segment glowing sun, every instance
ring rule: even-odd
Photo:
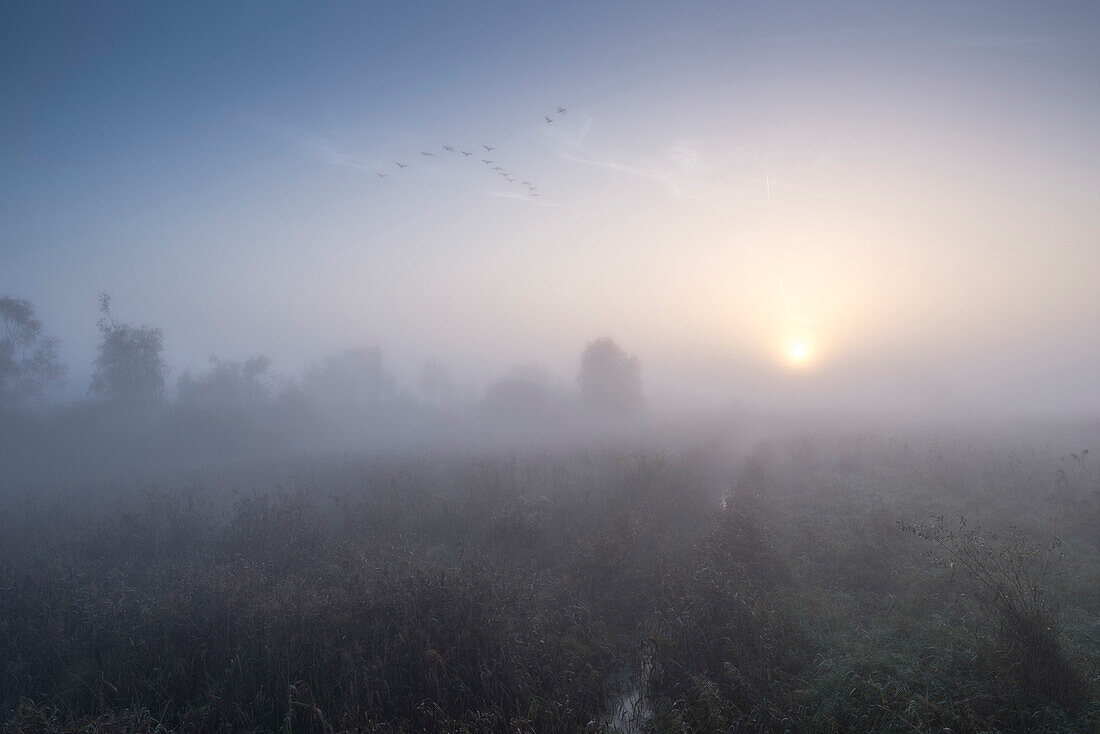
[[[784,348],[784,357],[789,365],[796,368],[803,368],[809,365],[813,361],[814,353],[812,345],[807,339],[796,337],[788,340]]]

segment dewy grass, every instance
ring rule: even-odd
[[[1052,573],[1064,559],[1061,540],[1056,537],[1045,544],[1030,541],[1013,525],[999,532],[987,532],[973,526],[963,517],[952,527],[939,515],[931,524],[915,525],[900,523],[901,527],[934,544],[938,551],[938,564],[952,574],[961,573],[967,577],[970,594],[996,633],[996,646],[992,651],[998,666],[1018,677],[1020,693],[1028,698],[1071,706],[1082,704],[1089,693],[1082,675],[1067,658],[1063,650],[1057,604],[1051,589]]]
[[[600,451],[558,455],[319,462],[288,472],[278,488],[265,478],[226,491],[185,486],[75,500],[0,498],[0,718],[6,731],[562,732],[567,731],[1095,731],[1100,722],[1097,692],[1100,545],[1094,483],[1082,466],[1059,473],[1057,459],[862,438],[836,443],[800,438],[771,442],[737,465],[703,453]],[[975,518],[916,525],[931,513]],[[991,532],[1023,517],[1018,528]]]

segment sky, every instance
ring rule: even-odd
[[[585,342],[607,334],[640,358],[647,390],[657,403],[702,405],[733,401],[765,405],[1047,410],[1100,410],[1095,380],[1100,353],[1100,8],[1092,3],[670,3],[622,2],[58,3],[5,2],[0,13],[0,293],[33,301],[47,331],[61,338],[72,398],[85,393],[96,346],[97,294],[108,291],[118,320],[161,327],[173,375],[204,367],[210,354],[232,360],[265,353],[288,375],[343,347],[379,346],[397,374],[411,376],[425,359],[440,359],[471,390],[516,365],[540,365],[563,381],[572,380]],[[511,183],[480,161],[484,156],[516,175]]]

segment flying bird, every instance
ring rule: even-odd
[[[396,165],[403,169],[409,166],[409,164],[404,164],[395,161]]]
[[[514,182],[515,179],[506,176],[506,180],[510,183]]]
[[[562,106],[558,106],[556,111],[560,114],[565,114],[567,110],[566,107]]]
[[[529,187],[533,185],[528,181],[522,181],[521,183],[524,185]]]
[[[386,174],[380,172],[376,172],[376,175],[381,178],[387,177],[386,176]]]
[[[453,153],[455,149],[451,146],[447,145],[442,145],[443,149],[447,151]]]
[[[485,145],[481,146],[488,152],[492,152],[496,148]]]
[[[463,155],[468,157],[469,156],[473,155],[473,153],[472,152],[468,152],[463,150],[464,151],[460,151]]]
[[[484,164],[488,165],[493,163],[493,160],[481,159]]]
[[[427,152],[421,152],[420,154],[423,156],[433,157],[434,155],[433,153]]]
[[[497,171],[503,171],[503,168],[499,166],[494,166],[492,169],[492,170]]]
[[[548,116],[544,116],[544,118],[547,124],[551,123],[555,120],[554,119]]]

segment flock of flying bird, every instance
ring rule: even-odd
[[[481,145],[486,157],[477,158],[493,172],[502,177],[509,183],[515,183],[518,177],[506,169],[495,160],[489,157],[497,148],[493,146]],[[459,153],[465,158],[474,156],[475,152],[462,149],[457,149],[453,146],[444,144],[440,148],[445,152],[452,155]],[[525,188],[527,195],[536,198],[540,195],[537,187],[531,181],[523,180],[519,183]],[[394,161],[399,172],[413,164]],[[567,110],[566,106],[557,106],[556,111],[557,116],[565,115]],[[549,115],[544,115],[545,124],[552,124],[556,118]],[[437,155],[433,152],[422,151],[420,155],[427,158]],[[380,178],[385,178],[391,174],[377,170],[376,175]]]

